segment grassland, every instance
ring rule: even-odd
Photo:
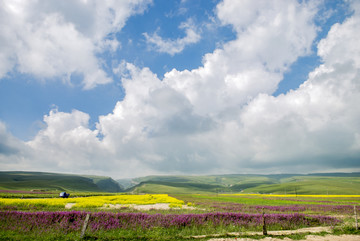
[[[127,179],[115,181],[108,177],[49,173],[33,172],[0,172],[0,190],[9,190],[36,191],[40,190],[47,192],[57,192],[62,191],[73,192],[122,192],[158,194],[164,193],[171,194],[188,194],[247,193],[278,194],[296,194],[345,195],[360,194],[360,173],[343,173],[321,174],[301,175],[297,174],[261,175],[240,175],[236,174],[230,175],[187,176],[150,176],[132,179]],[[125,191],[119,183],[130,188]]]
[[[360,176],[357,172],[352,174],[274,175],[167,176],[150,176],[126,181],[126,185],[138,184],[127,191],[137,195],[127,195],[130,193],[105,193],[100,191],[105,189],[113,191],[118,190],[112,179],[106,177],[71,175],[48,173],[0,172],[0,207],[0,240],[54,240],[58,239],[79,240],[80,230],[86,214],[90,214],[90,226],[84,238],[90,240],[189,240],[191,236],[216,234],[226,238],[229,232],[237,232],[237,237],[246,237],[248,231],[261,231],[263,211],[268,222],[268,230],[296,229],[305,227],[324,226],[334,226],[334,232],[338,234],[351,233],[360,235],[360,231],[354,230],[354,205],[360,214]],[[149,205],[155,203],[171,203],[166,205],[158,205],[166,209],[158,209],[156,204],[146,209],[138,209],[140,203]],[[58,198],[58,191],[71,191],[71,196],[67,199]],[[165,193],[172,195],[155,195]],[[204,236],[201,240],[209,240]]]
[[[0,172],[0,190],[8,190],[41,191],[54,192],[65,191],[72,192],[76,191],[87,192],[119,192],[123,191],[119,184],[112,179],[108,177],[90,176],[74,175],[68,174],[46,173],[42,172]]]
[[[360,205],[360,195],[291,195],[277,195],[255,194],[232,194],[206,195],[186,194],[184,195],[175,195],[175,197],[189,202],[201,204],[208,208],[207,203],[215,204],[220,204],[225,206],[229,204],[240,204],[242,205],[237,207],[254,206],[260,207],[289,206],[303,206],[304,210],[310,207],[310,205],[321,205],[325,208],[331,209],[335,206],[348,206],[350,214],[352,210],[353,205]],[[240,211],[236,209],[231,211]]]
[[[113,195],[109,193],[108,196],[102,196],[62,199],[58,198],[48,199],[3,199],[0,203],[0,239],[7,240],[55,240],[59,239],[72,240],[79,240],[81,228],[85,218],[86,214],[90,214],[89,226],[84,238],[88,240],[190,240],[192,236],[205,235],[201,240],[207,240],[214,234],[226,237],[232,231],[236,237],[248,237],[247,231],[262,231],[262,213],[265,212],[268,230],[296,229],[305,227],[322,226],[336,226],[335,230],[339,234],[347,233],[360,234],[359,232],[353,229],[353,205],[360,205],[360,196],[336,195],[338,196],[318,195],[311,196],[293,195],[251,195],[237,194],[233,195],[225,194],[191,194],[170,196],[166,195]],[[142,204],[165,203],[163,202],[179,204],[191,202],[194,209],[186,209],[172,208],[164,210],[154,210],[140,211],[130,208],[102,209],[108,204],[124,204],[135,203]],[[73,206],[70,211],[63,207],[66,202],[82,204]],[[39,205],[25,205],[21,202],[32,202],[39,203]],[[32,194],[36,197],[42,194]],[[61,205],[55,203],[60,201]]]
[[[136,193],[158,193],[181,194],[191,194],[195,193],[200,194],[229,193],[247,193],[278,194],[308,194],[331,195],[345,195],[360,194],[360,173],[334,173],[330,174],[292,175],[293,174],[266,175],[230,175],[208,176],[150,176],[141,178],[133,179],[133,183],[139,183],[126,191]]]
[[[275,184],[265,185],[263,184],[256,187],[245,189],[244,192],[251,193],[263,193],[286,194],[309,194],[338,195],[345,194],[349,195],[356,194],[360,194],[360,177],[334,177],[312,176],[305,177],[299,176],[295,176],[290,178],[284,179],[281,180],[281,183]]]

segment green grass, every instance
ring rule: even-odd
[[[59,240],[98,240],[112,240],[135,241],[168,241],[193,240],[186,236],[187,237],[181,236],[176,233],[175,234],[166,230],[153,230],[152,232],[142,233],[137,232],[139,231],[123,230],[115,230],[117,231],[97,232],[91,233],[87,232],[83,239],[80,239],[80,233],[56,233],[52,232],[42,233],[41,234],[33,232],[34,233],[25,233],[27,234],[11,231],[0,231],[0,240]],[[197,238],[196,240],[202,241],[203,240],[208,240],[208,238]]]
[[[156,184],[150,183],[146,183],[142,185],[135,189],[134,193],[151,193],[155,194],[160,193],[158,194],[165,193],[170,194],[189,193],[193,192],[193,190],[189,188],[181,187],[175,187],[167,185]]]
[[[286,205],[303,204],[319,204],[319,203],[309,200],[310,201],[297,200],[299,201],[285,199],[273,198],[255,197],[247,196],[243,197],[243,196],[211,195],[193,195],[191,196],[200,199],[209,200],[219,202],[223,202],[236,203],[248,205],[257,205],[278,206]]]
[[[133,179],[134,182],[141,183],[149,183],[147,182],[172,184],[176,183],[187,184],[206,184],[210,186],[213,186],[219,189],[223,189],[227,191],[232,191],[232,186],[237,185],[243,185],[254,184],[258,185],[263,184],[269,184],[278,183],[278,180],[275,178],[262,175],[246,175],[234,174],[232,175],[219,175],[197,176],[150,176],[138,178]]]
[[[133,179],[140,183],[136,186],[128,190],[137,193],[155,193],[184,194],[227,193],[248,193],[281,194],[301,194],[334,195],[349,195],[360,194],[360,178],[355,173],[353,177],[336,175],[332,176],[296,175],[285,174],[283,175],[235,175],[211,176],[150,176],[142,178]]]
[[[134,232],[124,232],[118,231],[112,232],[108,232],[88,233],[84,236],[82,240],[112,240],[135,241],[173,241],[181,241],[196,240],[201,241],[208,240],[211,238],[230,238],[234,239],[236,238],[251,239],[258,240],[266,238],[272,238],[283,239],[287,238],[293,240],[305,240],[307,235],[313,235],[324,236],[329,233],[320,233],[316,234],[310,233],[306,233],[286,235],[249,235],[245,234],[239,235],[232,235],[225,233],[221,235],[217,235],[215,236],[210,234],[204,237],[197,237],[196,239],[191,236],[186,236],[174,235],[168,232],[164,231],[154,231],[153,233],[141,234]],[[62,233],[48,233],[39,235],[34,233],[25,235],[14,232],[9,231],[0,232],[0,240],[68,240],[66,241],[75,240],[80,240],[80,233],[70,233],[66,234]],[[344,233],[340,233],[336,235],[340,235]]]
[[[170,194],[178,194],[189,193],[208,194],[216,192],[216,190],[222,188],[219,186],[209,184],[187,183],[168,183],[160,182],[156,183],[152,182],[147,182],[149,183],[144,183],[135,188],[133,192],[136,193],[142,193],[163,194],[163,193]]]
[[[180,241],[196,240],[201,241],[208,240],[211,238],[231,238],[235,240],[235,238],[251,239],[258,240],[266,238],[281,239],[302,240],[306,239],[306,236],[309,235],[324,236],[329,234],[325,232],[317,233],[305,233],[285,235],[249,235],[245,234],[239,235],[233,235],[225,234],[213,236],[214,235],[208,235],[202,238],[198,237],[195,239],[190,236],[181,236],[177,235],[173,236],[170,232],[162,232],[158,231],[151,234],[141,234],[134,232],[121,232],[117,231],[113,232],[92,233],[88,233],[81,239],[79,233],[45,233],[41,234],[31,233],[25,235],[17,232],[9,231],[2,231],[0,234],[0,240],[30,240],[63,240],[67,241],[74,240],[109,240],[138,241],[165,241],[169,240]],[[334,235],[344,235],[342,234],[360,235],[360,232],[353,229],[346,231],[342,231],[334,230]]]
[[[156,193],[179,194],[204,194],[227,193],[244,193],[287,194],[321,194],[323,195],[360,194],[360,173],[335,173],[333,174],[327,174],[295,175],[289,174],[267,175],[239,175],[241,174],[225,175],[191,176],[151,176],[133,179],[132,181],[139,184],[127,190],[128,192],[139,193]],[[72,175],[51,173],[31,172],[0,172],[0,189],[11,190],[42,190],[56,192],[66,191],[69,192],[84,191],[91,192],[121,192],[122,190],[118,183],[108,177],[92,176]]]
[[[207,204],[218,203],[229,203],[242,204],[252,206],[275,206],[298,205],[351,205],[351,206],[355,204],[360,205],[360,198],[356,197],[333,197],[329,198],[321,197],[271,197],[267,196],[239,195],[225,195],[203,194],[199,195],[195,194],[181,194],[179,195],[173,195],[177,198],[183,200],[187,203],[187,202],[198,203],[203,203],[203,207],[207,207]]]
[[[299,194],[322,195],[355,195],[360,194],[360,178],[358,177],[305,177],[301,177],[294,176],[294,177],[281,180],[281,183],[277,184],[269,184],[267,185],[263,184],[255,187],[249,188],[243,190],[244,193],[262,193],[285,194]]]

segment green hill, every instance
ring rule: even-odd
[[[347,195],[356,194],[360,194],[360,177],[354,177],[320,176],[295,176],[288,179],[281,180],[282,182],[278,184],[266,185],[260,185],[256,187],[245,189],[244,192],[253,193],[251,192],[264,193],[289,194],[319,194],[326,195],[330,194],[334,195],[338,195],[342,194]]]
[[[65,174],[38,172],[17,172],[0,172],[0,189],[5,190],[24,190],[26,191],[35,190],[79,192],[121,192],[125,190],[120,183],[127,187],[126,191],[136,193],[153,193],[186,194],[239,193],[307,194],[360,194],[360,173],[344,173],[298,174],[255,175],[241,174],[192,176],[149,176],[131,179],[123,179],[116,181],[109,177]]]
[[[285,194],[334,194],[332,195],[341,194],[360,194],[360,173],[332,173],[318,174],[314,173],[305,175],[297,174],[256,175],[245,175],[241,174],[223,175],[193,176],[150,176],[132,179],[131,182],[137,184],[129,188],[125,191],[137,193],[161,193],[176,194],[197,193],[201,194],[206,193],[262,193]]]
[[[24,190],[28,191],[33,190],[60,191],[67,191],[98,192],[122,192],[123,190],[119,184],[109,177],[91,176],[67,174],[50,173],[40,172],[22,172],[14,171],[12,172],[0,172],[0,189],[5,190]]]
[[[146,181],[139,184],[127,190],[128,191],[138,193],[154,193],[162,194],[160,193],[172,194],[195,193],[214,193],[219,192],[223,188],[221,185],[217,185],[202,183],[194,183],[188,182],[190,183],[180,182],[172,182],[150,181]]]

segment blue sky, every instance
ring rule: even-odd
[[[152,174],[185,173],[218,173],[241,172],[254,173],[326,171],[339,170],[349,171],[359,170],[360,134],[357,123],[359,110],[354,104],[359,95],[354,83],[359,82],[358,77],[348,77],[358,68],[356,56],[358,49],[354,44],[358,36],[352,28],[358,27],[358,2],[351,1],[260,1],[256,4],[250,1],[189,1],[141,0],[103,3],[99,1],[78,1],[17,2],[5,1],[1,6],[0,26],[4,29],[0,35],[0,120],[2,141],[0,145],[0,168],[6,170],[37,170],[97,174],[124,177]],[[351,68],[340,68],[344,63],[354,63]],[[302,168],[296,168],[304,159],[308,160]],[[125,171],[121,168],[125,163],[132,163]],[[340,82],[341,74],[350,80]],[[114,171],[114,166],[122,171]]]
[[[122,46],[114,53],[105,52],[98,56],[105,62],[104,70],[113,78],[114,82],[107,85],[84,91],[81,82],[82,75],[72,75],[72,85],[65,84],[56,77],[44,80],[27,74],[23,74],[18,71],[11,72],[1,80],[1,103],[8,103],[2,105],[0,118],[7,123],[10,131],[20,139],[29,140],[36,134],[40,127],[39,123],[42,119],[43,115],[48,114],[49,110],[55,106],[60,110],[68,112],[75,108],[90,114],[92,123],[96,122],[99,115],[105,115],[112,111],[116,102],[124,97],[124,91],[121,86],[121,79],[112,73],[112,66],[122,61],[130,62],[142,67],[148,67],[161,78],[168,71],[174,68],[181,70],[198,68],[201,64],[203,55],[213,51],[217,45],[235,38],[235,34],[229,26],[217,26],[213,23],[214,9],[218,1],[171,1],[154,1],[143,13],[132,16],[128,19],[125,26],[118,33],[112,33]],[[151,50],[147,43],[143,34],[158,32],[163,38],[174,39],[185,36],[185,32],[177,27],[181,24],[191,18],[203,33],[201,40],[195,44],[189,46],[180,53],[173,56],[166,53],[161,53]],[[203,25],[211,25],[212,31],[208,30]]]

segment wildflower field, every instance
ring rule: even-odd
[[[265,219],[267,230],[288,230],[308,227],[329,226],[339,230],[344,227],[354,225],[353,218],[354,206],[359,214],[360,196],[301,196],[285,195],[281,196],[265,195],[183,195],[170,196],[165,194],[88,196],[64,199],[58,198],[40,198],[34,194],[33,198],[0,198],[0,240],[55,240],[59,239],[72,240],[78,240],[86,217],[89,213],[89,220],[84,239],[114,240],[188,240],[195,236],[206,235],[196,240],[207,240],[214,234],[226,237],[228,233],[235,232],[240,236],[250,231],[261,231]],[[166,209],[156,209],[142,210],[134,209],[133,205],[153,205],[155,204],[168,204]],[[73,204],[69,210],[65,208],[68,203]]]
[[[164,194],[156,194],[152,195],[148,194],[146,195],[125,195],[103,196],[77,197],[68,199],[58,198],[40,198],[30,199],[8,198],[0,198],[0,206],[32,207],[43,207],[47,208],[52,207],[65,207],[69,203],[73,203],[73,206],[79,208],[97,208],[105,206],[103,205],[116,204],[140,204],[145,205],[149,204],[164,203],[177,204],[181,205],[185,202],[182,201]]]

